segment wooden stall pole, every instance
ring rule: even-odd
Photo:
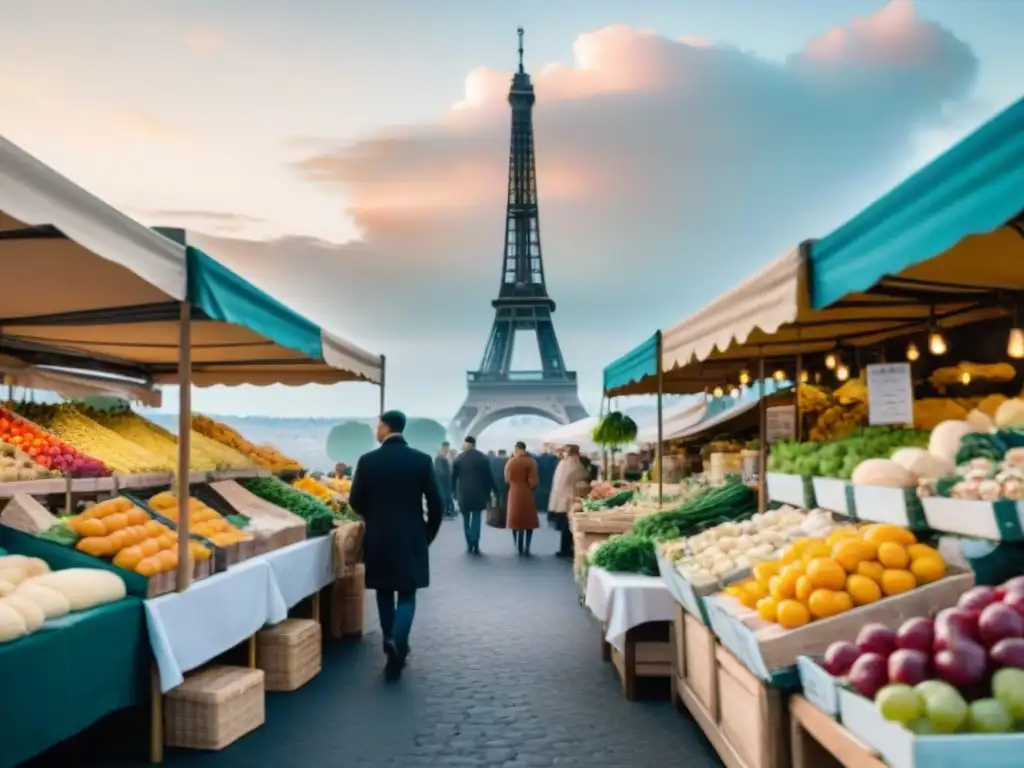
[[[179,358],[178,369],[179,391],[179,417],[177,475],[176,490],[178,502],[178,559],[176,588],[179,593],[188,589],[191,583],[193,572],[189,546],[189,481],[191,418],[191,376],[192,372],[191,349],[191,304],[187,299],[180,303],[179,334]]]
[[[763,513],[767,508],[767,493],[766,472],[768,447],[767,440],[767,411],[765,375],[765,362],[763,348],[758,348],[759,404],[759,437],[760,447],[758,461],[759,511]]]
[[[660,330],[656,334],[656,361],[657,383],[657,442],[655,459],[658,476],[658,494],[659,508],[663,501],[663,398],[664,382],[662,358],[662,334]]]
[[[379,415],[383,415],[385,411],[386,376],[386,355],[380,355],[380,366],[381,370],[379,388]]]
[[[248,665],[250,669],[255,669],[257,665],[257,638],[255,634],[249,637],[247,646],[248,648]]]
[[[163,698],[159,670],[154,661],[151,665],[151,713],[150,736],[150,762],[155,764],[162,763],[164,756],[164,742]]]
[[[311,610],[312,616],[311,618],[319,623],[321,622],[321,606],[320,602],[321,594],[320,590],[313,593],[311,601]]]
[[[797,442],[802,442],[802,418],[799,393],[802,384],[803,366],[802,353],[798,352],[796,359],[795,386],[794,417],[795,415],[795,438]]]

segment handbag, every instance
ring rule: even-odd
[[[486,524],[490,527],[502,529],[506,528],[507,512],[507,508],[503,505],[493,496],[492,497],[486,511]]]

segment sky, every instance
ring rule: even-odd
[[[1024,2],[1011,0],[521,0],[513,4],[467,0],[306,0],[301,4],[279,0],[37,0],[0,0],[0,132],[82,186],[146,224],[186,227],[193,242],[332,332],[388,357],[388,405],[437,419],[453,416],[465,394],[465,371],[476,368],[484,350],[501,272],[509,122],[507,90],[516,59],[516,26],[526,27],[525,63],[537,90],[535,121],[542,243],[548,288],[558,307],[554,319],[568,367],[579,372],[582,401],[596,410],[602,367],[662,326],[675,323],[799,241],[826,234],[911,172],[1022,95]],[[377,391],[368,385],[206,389],[192,395],[195,410],[238,415],[358,416],[376,413]],[[537,368],[536,351],[521,342],[514,359],[520,368]],[[164,408],[174,411],[177,395],[169,389]]]

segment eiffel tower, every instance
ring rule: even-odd
[[[545,281],[540,240],[532,111],[535,100],[533,85],[523,66],[523,29],[519,27],[519,68],[513,78],[508,99],[512,114],[505,241],[499,297],[492,302],[496,315],[479,369],[467,373],[468,394],[448,430],[457,444],[467,435],[476,435],[500,419],[520,415],[539,415],[563,425],[585,417],[587,413],[578,397],[576,372],[567,370],[552,322],[555,302],[549,297]],[[513,371],[511,367],[516,334],[518,330],[534,331],[540,355],[541,371]]]

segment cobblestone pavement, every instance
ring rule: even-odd
[[[343,766],[350,768],[397,766],[486,766],[490,767],[561,766],[660,768],[670,764],[699,768],[721,765],[696,725],[666,702],[627,702],[622,698],[611,666],[600,661],[597,625],[579,603],[569,563],[553,557],[557,535],[544,528],[536,534],[532,559],[515,557],[510,532],[487,530],[480,558],[465,555],[460,521],[446,522],[431,552],[433,586],[420,594],[409,667],[398,685],[385,685],[372,593],[368,593],[367,635],[360,644],[327,647],[323,672],[297,693],[268,695],[266,725],[219,754],[169,750],[166,764],[205,766]]]

